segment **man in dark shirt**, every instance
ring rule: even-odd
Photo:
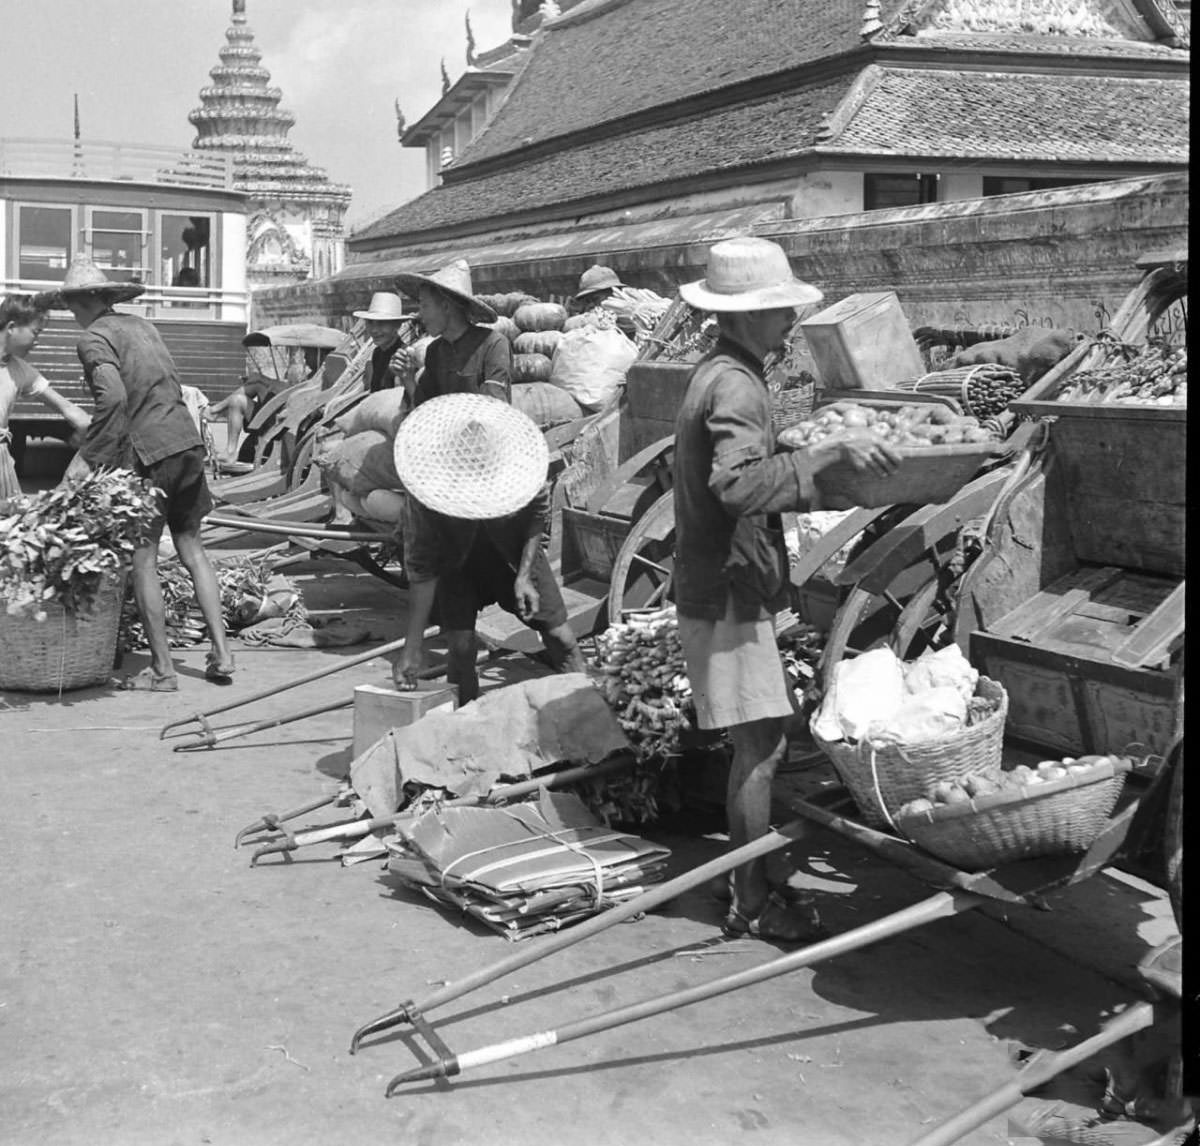
[[[762,238],[738,238],[715,244],[709,252],[706,280],[681,286],[681,297],[695,308],[717,314],[720,336],[717,346],[694,370],[677,416],[673,483],[676,524],[675,595],[680,634],[700,728],[728,730],[734,751],[725,807],[734,848],[762,836],[768,831],[772,778],[786,748],[784,721],[794,708],[775,640],[773,614],[786,604],[788,559],[778,514],[820,508],[814,486],[815,473],[839,460],[883,476],[892,471],[898,460],[893,448],[865,430],[846,430],[807,450],[776,454],[762,360],[784,348],[798,308],[821,300],[820,290],[795,278],[781,247]],[[770,889],[763,859],[735,869],[726,933],[797,942],[814,937],[815,921],[791,910],[778,892]]]
[[[550,456],[543,435],[528,416],[485,396],[460,394],[429,399],[401,424],[396,443],[397,471],[410,497],[404,529],[404,567],[411,588],[406,647],[394,667],[393,678],[399,689],[415,689],[423,663],[422,637],[435,609],[449,649],[448,680],[457,685],[460,705],[475,699],[479,691],[476,663],[476,617],[481,608],[495,602],[540,634],[553,665],[561,671],[585,671],[558,584],[543,548],[551,503],[545,475]]]
[[[211,680],[225,683],[234,671],[234,660],[227,643],[217,579],[199,538],[202,521],[213,505],[204,475],[205,447],[183,398],[176,368],[154,325],[141,317],[114,312],[112,305],[143,293],[143,285],[111,283],[93,263],[81,256],[74,261],[57,296],[85,331],[76,347],[96,409],[83,444],[68,469],[67,478],[101,467],[131,467],[160,491],[160,516],[151,538],[132,555],[132,586],[151,652],[151,667],[122,681],[120,687],[156,691],[177,691],[178,685],[166,630],[163,599],[157,569],[158,543],[164,523],[169,527],[177,553],[191,577],[212,644],[204,674]]]
[[[506,336],[481,324],[494,323],[497,317],[493,310],[473,295],[468,262],[460,259],[429,275],[410,273],[399,275],[396,281],[397,289],[417,301],[422,325],[433,340],[426,350],[423,370],[415,382],[414,407],[433,397],[454,393],[481,393],[511,402],[511,348]],[[413,376],[415,362],[410,352],[403,352],[396,360],[397,368]]]
[[[397,384],[397,374],[390,361],[400,348],[400,331],[403,324],[412,317],[403,313],[403,304],[399,295],[391,291],[375,292],[366,311],[352,311],[354,317],[364,319],[366,336],[374,343],[375,348],[364,372],[364,390],[368,393],[394,388]]]

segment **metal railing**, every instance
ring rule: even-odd
[[[134,182],[219,190],[233,190],[233,161],[228,155],[118,142],[25,138],[2,138],[0,142],[0,175],[14,177]]]

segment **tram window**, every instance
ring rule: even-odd
[[[167,286],[207,287],[213,285],[213,275],[211,241],[211,219],[203,216],[192,216],[164,213],[159,216],[159,284]]]
[[[52,207],[20,205],[18,215],[18,244],[19,256],[18,279],[63,282],[72,254],[72,209],[68,207]]]
[[[91,232],[90,236],[93,261],[114,281],[123,282],[134,280],[146,281],[145,240],[145,225],[142,211],[92,209],[90,215]]]

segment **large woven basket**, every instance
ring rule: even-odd
[[[815,742],[827,755],[868,825],[889,826],[891,814],[910,800],[926,796],[937,783],[955,781],[972,774],[997,777],[1001,769],[1003,734],[1008,704],[1006,692],[1000,684],[982,675],[977,682],[975,696],[990,702],[994,707],[989,715],[952,736],[918,744],[873,746],[870,742],[824,741],[816,731],[814,718],[809,727]]]
[[[960,804],[942,806],[895,821],[896,829],[926,851],[963,870],[982,870],[1022,859],[1084,851],[1093,843],[1108,821],[1120,795],[1131,762],[1119,758],[1097,764],[1090,770],[1055,781],[988,795]]]
[[[776,434],[807,418],[813,412],[815,396],[815,385],[811,383],[803,383],[798,386],[776,392],[772,397],[771,410],[771,420],[773,429]]]
[[[100,585],[92,612],[86,615],[68,614],[60,604],[48,603],[45,608],[47,618],[40,622],[29,616],[8,614],[0,608],[0,688],[27,692],[60,692],[108,683],[112,675],[126,576],[124,570],[106,575]]]

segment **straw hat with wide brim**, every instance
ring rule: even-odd
[[[406,490],[429,510],[451,517],[470,520],[487,520],[508,516],[525,507],[539,493],[547,478],[549,452],[544,436],[530,417],[501,400],[477,394],[450,394],[430,399],[419,406],[401,422],[394,444],[395,469]]]
[[[395,280],[396,289],[414,299],[418,297],[420,286],[433,286],[466,306],[468,320],[475,323],[494,323],[497,319],[497,314],[493,309],[474,296],[471,279],[470,267],[466,260],[460,258],[430,274],[421,274],[413,272],[400,273]]]
[[[576,299],[584,299],[589,295],[602,291],[625,286],[612,268],[597,264],[584,271],[580,279],[579,288],[575,296]]]
[[[354,317],[367,320],[384,321],[399,321],[411,317],[403,312],[403,301],[399,295],[391,291],[374,292],[367,309],[352,312]]]
[[[123,283],[110,281],[98,266],[85,255],[78,255],[72,260],[62,284],[54,294],[55,301],[60,301],[66,297],[84,294],[96,295],[111,303],[127,301],[144,293],[147,287],[140,283]]]
[[[772,241],[755,237],[738,237],[713,244],[708,253],[706,279],[680,286],[680,296],[693,307],[707,312],[740,312],[800,307],[820,301],[824,296],[818,288],[795,277],[782,247]]]

